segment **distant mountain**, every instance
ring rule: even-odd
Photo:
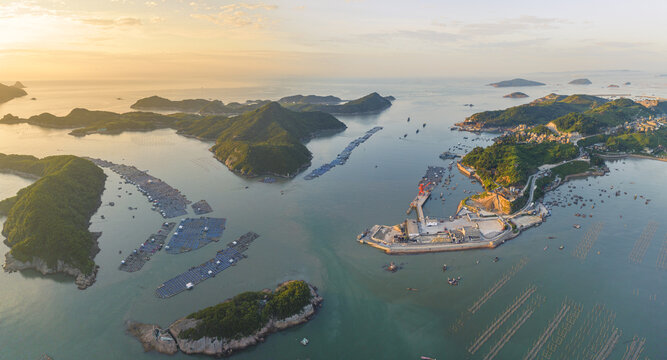
[[[516,79],[501,81],[496,83],[492,83],[488,85],[490,86],[497,87],[512,87],[535,86],[539,86],[546,85],[543,83],[529,80],[518,78],[514,78]]]
[[[296,111],[321,111],[333,114],[362,114],[379,112],[391,106],[391,102],[394,98],[390,96],[385,98],[376,93],[372,93],[364,97],[346,102],[335,96],[299,95],[290,96],[281,98],[278,102],[283,106]],[[194,99],[174,101],[157,96],[152,96],[138,100],[131,108],[139,110],[176,111],[176,112],[197,113],[203,115],[237,115],[260,108],[272,101],[266,100],[249,100],[244,103],[233,102],[225,105],[219,100]]]
[[[20,97],[27,95],[27,94],[23,89],[12,86],[8,86],[1,84],[0,85],[0,104],[11,100],[15,98]]]
[[[285,108],[276,102],[271,102],[256,110],[231,118],[222,121],[216,143],[211,149],[214,153],[216,158],[234,171],[247,176],[270,174],[287,177],[293,177],[311,162],[312,154],[301,142],[328,131],[341,131],[347,128],[344,124],[329,114],[321,112],[296,112]]]
[[[580,85],[589,85],[593,83],[588,79],[586,78],[579,78],[581,79],[576,79],[569,82],[569,84]]]
[[[528,97],[528,95],[522,92],[515,92],[502,96],[505,98],[524,98]]]
[[[23,89],[27,87],[20,82],[21,81],[16,81],[14,85],[12,86],[16,88]]]

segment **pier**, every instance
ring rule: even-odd
[[[157,297],[165,299],[178,294],[186,290],[190,290],[200,283],[215,276],[226,269],[234,265],[241,260],[247,257],[243,252],[247,250],[249,246],[259,235],[253,232],[248,232],[236,240],[229,243],[225,249],[218,251],[215,257],[165,282],[158,287],[155,292]]]
[[[178,254],[198,249],[210,243],[219,241],[223,234],[225,227],[226,219],[220,218],[201,217],[199,218],[189,218],[181,220],[176,230],[173,234],[168,244],[165,248],[167,253],[174,254]]]
[[[180,191],[172,187],[163,181],[148,174],[147,172],[139,170],[135,167],[92,158],[86,158],[101,167],[107,168],[120,175],[125,182],[136,186],[139,191],[148,198],[152,205],[152,209],[159,211],[164,218],[172,218],[182,216],[187,214],[187,206],[190,202]]]
[[[353,150],[367,140],[374,134],[384,128],[377,126],[367,131],[363,136],[356,139],[349,143],[347,147],[343,151],[337,155],[336,159],[317,168],[313,170],[309,174],[304,177],[305,180],[311,180],[316,178],[328,172],[334,167],[338,165],[344,165],[349,158]]]
[[[177,223],[171,222],[163,223],[161,227],[156,234],[150,235],[147,240],[143,243],[122,261],[119,270],[129,272],[134,272],[140,270],[150,258],[157,252],[161,250],[168,235],[173,229]]]

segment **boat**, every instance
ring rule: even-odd
[[[423,129],[426,125],[426,123],[423,123]]]
[[[442,269],[443,271],[443,272],[447,270],[447,266],[448,265],[444,264]]]
[[[304,337],[300,342],[303,346],[304,346],[308,345],[309,341],[308,339]]]
[[[420,359],[423,360],[435,360],[437,359],[426,356],[421,356]]]
[[[573,227],[576,229],[580,229],[581,227],[582,226],[578,224],[574,224]]]
[[[448,278],[448,283],[453,286],[459,285],[458,284],[458,280],[454,278]]]
[[[407,122],[410,122],[410,117],[408,117],[407,120]]]
[[[499,260],[499,259],[497,256],[493,258],[493,262],[498,262]]]
[[[186,288],[187,290],[191,290],[194,286],[195,285],[191,282],[187,282],[189,283],[186,283]]]
[[[560,245],[562,246],[559,246],[559,250],[563,250],[564,249],[564,245]]]
[[[407,291],[418,291],[418,289],[409,287],[405,289],[409,290]]]
[[[419,129],[418,130],[417,128],[416,133],[419,133]]]

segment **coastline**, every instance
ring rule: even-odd
[[[126,332],[139,340],[142,344],[144,351],[156,351],[160,353],[171,355],[181,352],[185,354],[199,354],[219,357],[228,356],[264,341],[268,335],[306,322],[312,319],[323,301],[317,292],[317,288],[312,285],[308,284],[312,297],[310,302],[302,308],[300,313],[280,320],[270,319],[267,324],[253,334],[237,339],[224,339],[204,337],[196,340],[182,339],[178,336],[181,332],[196,326],[200,321],[185,317],[178,319],[164,329],[158,325],[138,323],[130,320],[126,321]],[[279,287],[289,282],[279,285]]]

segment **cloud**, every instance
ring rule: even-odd
[[[147,1],[146,0],[145,5],[149,7],[153,7],[157,6],[157,3],[154,1]]]
[[[142,25],[141,20],[137,18],[127,17],[123,17],[115,19],[93,18],[87,18],[81,19],[81,22],[88,25],[100,26],[104,27],[121,26],[137,26]]]
[[[278,8],[276,5],[262,4],[264,3],[257,4],[236,3],[220,6],[219,12],[211,14],[191,14],[190,16],[195,19],[201,19],[210,21],[216,24],[234,27],[244,27],[251,26],[260,27],[267,22],[267,17],[258,12],[265,12],[274,10]]]
[[[502,19],[495,21],[464,24],[459,28],[462,35],[479,36],[491,36],[507,34],[538,29],[540,30],[557,28],[561,24],[567,23],[567,21],[561,19],[540,17],[525,15],[519,17]]]

